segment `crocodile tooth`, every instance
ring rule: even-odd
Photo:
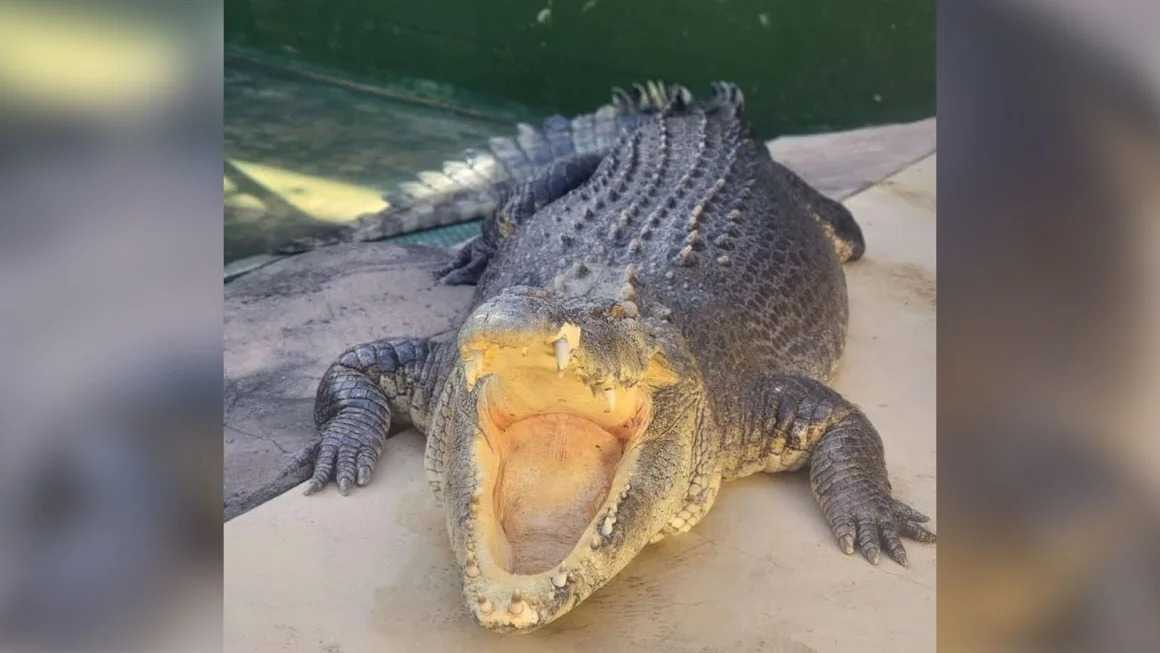
[[[465,569],[465,574],[470,578],[475,578],[480,575],[480,571],[478,567],[474,564],[468,564]]]
[[[566,572],[562,572],[555,575],[551,578],[551,583],[558,588],[562,588],[566,585],[568,580],[568,576]]]
[[[600,547],[602,543],[602,540],[599,534],[594,535],[591,541],[591,548],[596,549]]]
[[[493,612],[494,608],[493,604],[486,598],[481,596],[479,599],[479,609],[482,614],[489,614]]]
[[[513,593],[510,605],[509,606],[509,612],[513,615],[519,616],[525,610],[525,605],[518,593]]]
[[[554,348],[557,370],[562,371],[566,369],[570,360],[571,348],[566,338],[562,337],[554,341]]]
[[[728,266],[731,264],[731,260],[728,255],[723,254],[717,258],[717,263],[723,266]]]
[[[608,388],[603,391],[606,404],[606,412],[611,412],[615,410],[616,400],[615,390]]]
[[[464,361],[464,375],[468,390],[472,390],[478,379],[482,370],[482,363],[478,355],[470,355]]]
[[[607,537],[611,535],[614,523],[614,519],[610,517],[606,517],[602,525],[600,530],[601,534]]]

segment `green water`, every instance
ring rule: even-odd
[[[682,83],[699,93],[717,78],[737,82],[746,92],[752,124],[762,138],[920,119],[935,113],[935,0],[563,0],[427,0],[420,2],[349,0],[226,0],[226,42],[282,53],[348,73],[387,78],[397,75],[440,81],[462,89],[508,98],[547,112],[573,114],[589,110],[608,96],[608,87],[657,78]]]
[[[479,97],[460,98],[453,87],[428,86],[420,98],[412,82],[400,79],[398,85],[371,85],[333,74],[330,70],[303,67],[284,59],[271,59],[236,50],[228,54],[225,72],[225,262],[269,251],[287,241],[333,229],[336,224],[382,207],[381,194],[399,182],[414,178],[416,171],[439,168],[445,159],[456,158],[466,147],[483,147],[490,136],[511,134],[515,121],[539,117],[534,113],[510,104]],[[473,236],[479,226],[471,223],[403,236],[399,240],[443,247]]]

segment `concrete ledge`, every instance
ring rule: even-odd
[[[444,250],[416,246],[402,247],[380,242],[335,246],[284,259],[258,269],[225,286],[224,359],[224,477],[225,519],[231,518],[283,492],[305,478],[307,469],[291,464],[295,455],[318,438],[313,421],[313,401],[318,382],[327,367],[349,346],[389,335],[432,335],[448,328],[456,314],[467,306],[473,288],[436,286],[432,272],[447,261]]]

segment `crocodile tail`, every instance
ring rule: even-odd
[[[537,176],[559,161],[577,155],[602,154],[611,150],[624,131],[634,129],[646,115],[683,109],[691,103],[692,95],[682,86],[650,82],[634,85],[631,90],[613,89],[612,100],[595,111],[569,119],[559,115],[548,116],[538,128],[519,122],[514,136],[490,138],[487,149],[468,149],[461,159],[444,163],[442,170],[420,172],[416,180],[404,182],[383,197],[389,205],[378,213],[361,216],[354,229],[356,240],[376,240],[413,231],[458,223],[487,215],[496,209],[509,187]]]
[[[415,231],[458,223],[488,215],[496,209],[509,189],[516,184],[539,175],[558,161],[577,155],[602,154],[611,150],[624,132],[634,129],[647,115],[680,111],[691,105],[693,96],[685,87],[652,81],[634,85],[628,90],[613,88],[611,101],[593,112],[570,118],[558,115],[549,117],[538,127],[519,122],[514,136],[490,138],[486,149],[467,149],[460,159],[444,162],[442,169],[420,172],[414,180],[403,182],[383,196],[388,206],[377,212],[360,216],[354,224],[327,238],[302,239],[283,247],[282,251],[300,251],[335,242],[355,240],[377,240]]]

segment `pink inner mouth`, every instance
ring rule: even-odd
[[[568,414],[549,414],[529,417],[513,424],[504,433],[505,449],[495,490],[498,518],[511,546],[510,572],[520,574],[534,574],[550,569],[563,560],[574,547],[607,495],[623,452],[623,442],[586,418]]]

